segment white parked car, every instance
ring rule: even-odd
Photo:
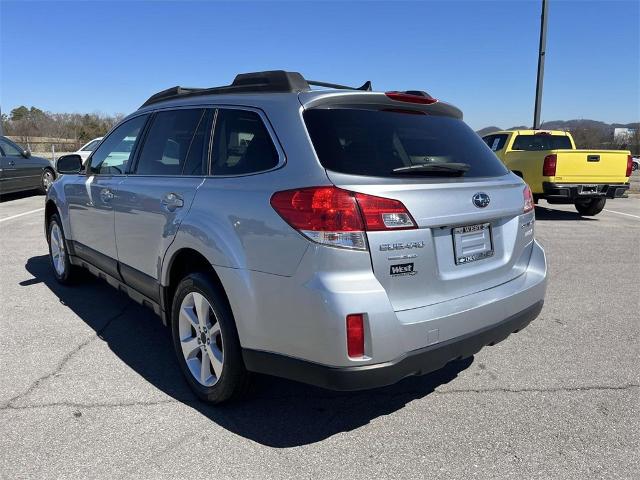
[[[640,157],[636,156],[634,157],[632,157],[632,171],[637,171],[640,166]]]
[[[78,150],[73,153],[80,155],[83,162],[85,161],[101,141],[103,137],[98,137],[93,139],[84,145]]]

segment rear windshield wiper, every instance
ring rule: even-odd
[[[428,173],[462,175],[470,169],[470,165],[465,163],[457,163],[453,162],[451,163],[436,163],[422,164],[403,167],[393,169],[392,173],[398,174],[417,173],[415,174]]]

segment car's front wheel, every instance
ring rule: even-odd
[[[575,206],[579,214],[583,216],[594,216],[601,212],[604,208],[606,202],[606,198],[596,198],[583,202],[579,202],[575,204]]]
[[[638,166],[639,164],[635,162],[633,162],[632,165],[632,171],[636,171],[638,170]]]
[[[175,349],[181,369],[190,387],[200,399],[213,403],[220,403],[242,396],[249,386],[249,375],[244,366],[236,326],[227,300],[206,274],[194,273],[184,278],[177,287],[173,300],[172,317],[172,336]]]

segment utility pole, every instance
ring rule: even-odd
[[[537,79],[534,116],[533,129],[540,129],[540,118],[542,95],[544,71],[544,66],[546,50],[547,13],[547,0],[542,0],[541,24],[540,31],[539,54],[538,58]]]

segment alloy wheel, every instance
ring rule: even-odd
[[[47,170],[43,173],[42,181],[42,185],[45,192],[49,192],[48,191],[52,184],[54,180],[54,177],[51,171]]]
[[[180,308],[178,322],[181,349],[186,363],[190,372],[195,380],[205,387],[210,387],[216,384],[222,374],[224,358],[224,346],[219,322],[208,300],[201,294],[194,291],[187,294],[182,301]]]
[[[65,264],[66,256],[64,242],[61,230],[57,223],[53,223],[50,233],[50,245],[52,262],[57,274],[61,277],[64,275],[66,266]]]

